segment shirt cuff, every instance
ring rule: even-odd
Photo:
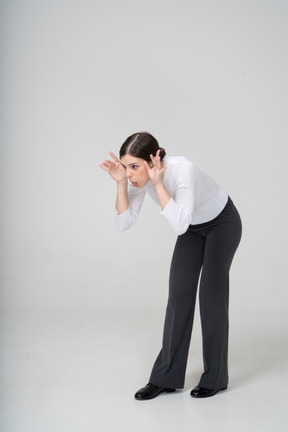
[[[183,234],[186,232],[191,221],[191,216],[171,198],[161,213],[166,219],[178,236],[179,235]]]
[[[135,224],[136,220],[136,216],[129,207],[126,211],[120,214],[118,214],[116,208],[115,211],[115,221],[118,228],[122,231],[129,229],[131,226]]]

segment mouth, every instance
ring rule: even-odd
[[[133,187],[138,187],[138,183],[134,182],[131,182],[131,183]]]

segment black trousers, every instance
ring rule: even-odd
[[[229,272],[234,255],[241,239],[242,227],[240,216],[230,197],[222,212],[214,219],[206,223],[195,225],[190,225],[186,233],[178,237],[171,264],[169,283],[169,296],[165,321],[162,348],[153,367],[149,382],[162,387],[179,389],[184,387],[185,375],[193,322],[197,290],[200,273],[199,296],[203,347],[204,372],[198,385],[211,389],[219,389],[225,387],[228,383],[228,338],[229,318],[228,314],[229,294]]]

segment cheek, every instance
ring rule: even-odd
[[[135,172],[135,173],[138,177],[142,177],[145,176],[146,172],[146,169],[143,167],[139,167]]]
[[[147,171],[145,167],[143,167],[142,169],[141,167],[141,172],[139,172],[139,173],[143,179],[149,178]]]

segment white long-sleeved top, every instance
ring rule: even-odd
[[[228,195],[219,187],[215,181],[192,162],[186,158],[181,156],[170,156],[163,159],[164,164],[167,168],[164,173],[163,182],[171,198],[161,213],[167,220],[178,236],[186,232],[190,224],[198,224],[207,222],[215,218],[224,208],[228,200]],[[149,181],[145,187],[141,189],[133,187],[128,181],[128,193],[129,207],[126,211],[119,215],[115,211],[116,224],[120,230],[126,230],[134,225],[140,212],[146,193],[147,192],[158,205],[160,205],[153,182]]]

